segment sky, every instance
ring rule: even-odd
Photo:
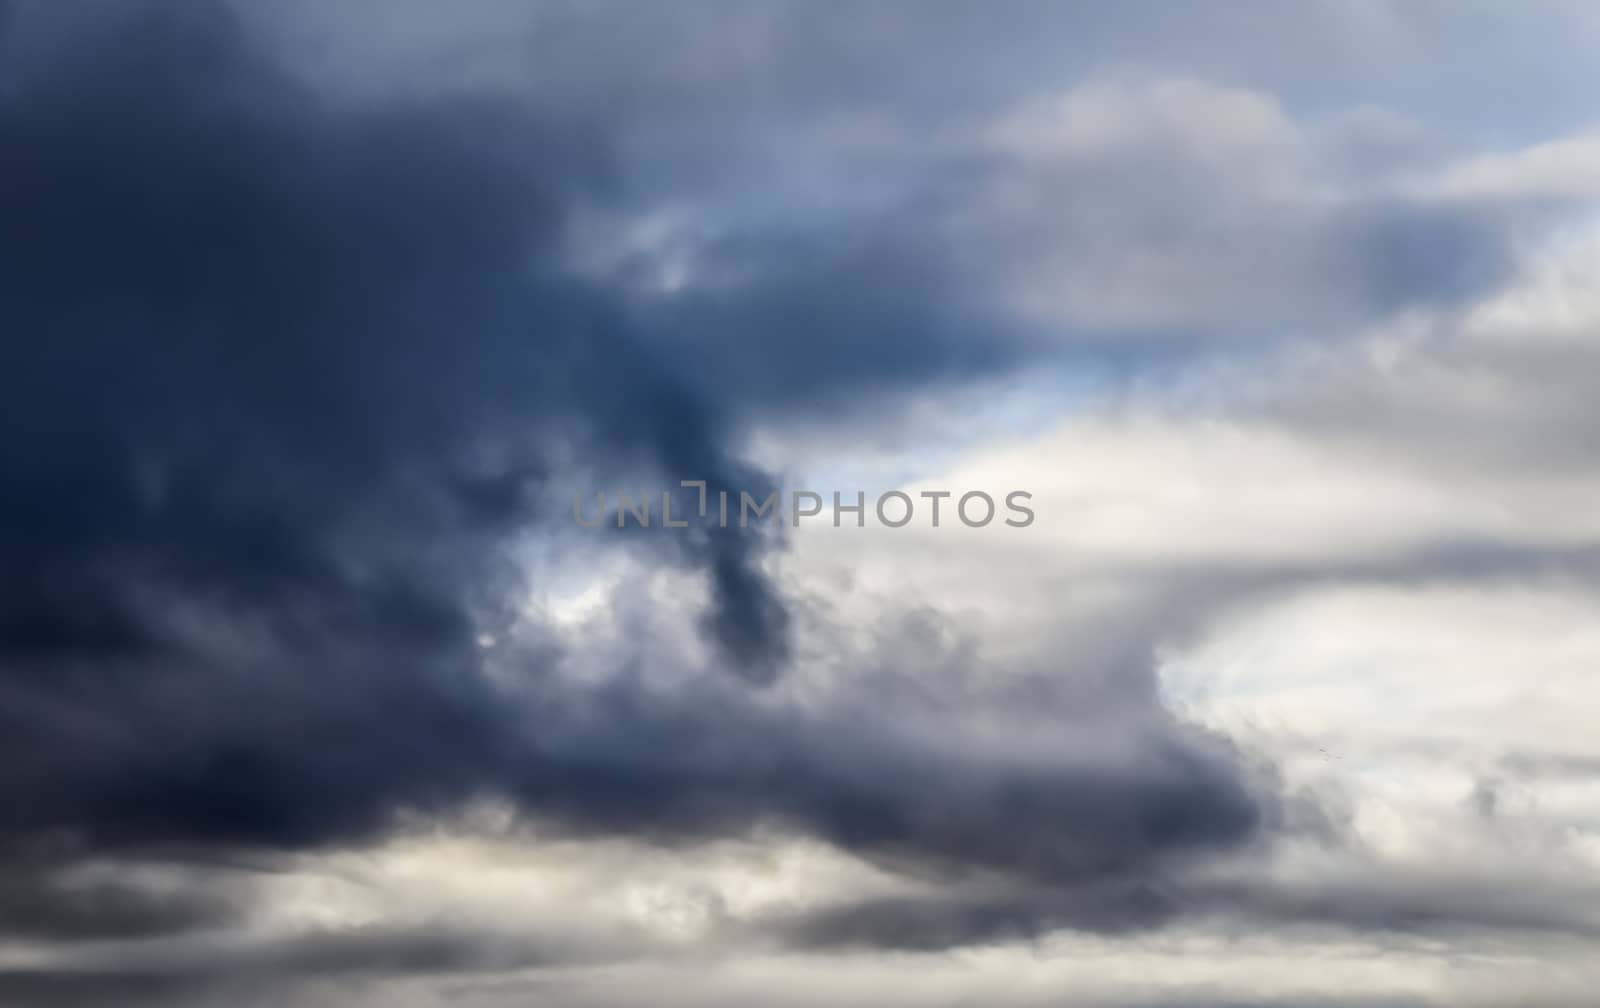
[[[1600,984],[1600,511],[1600,9],[1583,2],[884,2],[456,0],[0,0],[0,1006],[771,1008],[1579,1008]]]

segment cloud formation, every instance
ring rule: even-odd
[[[1050,4],[895,6],[828,13],[779,2],[663,8],[481,0],[451,7],[158,0],[73,7],[23,0],[0,13],[0,1000],[13,1004],[626,1004],[649,992],[668,1004],[1331,1005],[1580,1004],[1592,974],[1595,752],[1583,733],[1600,528],[1576,502],[1595,492],[1592,126],[1554,98],[1513,129],[1480,103],[1446,111],[1422,92],[1474,87],[1428,40],[1441,37],[1525,70],[1519,88],[1586,80],[1569,58],[1595,19],[1555,7],[1513,20],[1549,57],[1536,68],[1479,13],[1377,3],[1144,12]],[[862,473],[876,486],[1029,489],[1040,519],[1027,529],[576,528],[571,493],[706,484],[736,493]]]
[[[22,51],[5,86],[7,347],[5,554],[7,836],[16,844],[61,832],[80,843],[136,850],[154,844],[293,848],[374,837],[400,812],[442,812],[487,794],[580,830],[704,837],[775,822],[869,855],[1061,877],[1126,869],[1172,848],[1229,843],[1250,834],[1260,813],[1225,749],[1176,725],[1147,693],[1085,697],[1126,711],[1125,757],[1027,759],[943,746],[926,736],[948,718],[928,699],[905,706],[906,731],[856,721],[853,696],[818,713],[764,704],[741,686],[697,686],[676,695],[572,687],[537,646],[495,660],[517,664],[515,685],[494,679],[478,639],[512,621],[519,581],[503,551],[540,522],[541,489],[560,472],[687,474],[740,490],[765,477],[731,456],[725,421],[742,394],[889,386],[918,376],[890,365],[910,347],[853,340],[880,329],[929,346],[931,319],[956,327],[961,316],[930,282],[902,288],[867,270],[847,241],[766,244],[731,289],[683,296],[653,314],[671,320],[654,339],[621,293],[571,277],[558,251],[569,203],[603,198],[604,135],[543,125],[512,104],[451,99],[373,105],[324,101],[289,82],[224,9],[180,3],[82,24],[12,37]],[[789,613],[762,565],[768,539],[733,527],[684,536],[710,585],[710,634],[738,679],[769,680],[784,659]],[[706,366],[687,376],[669,354],[676,329]],[[947,782],[936,802],[914,784],[931,772]],[[859,252],[914,272],[918,256]],[[960,364],[954,351],[918,355],[933,368]]]

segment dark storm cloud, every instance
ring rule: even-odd
[[[526,522],[553,449],[598,468],[662,468],[724,484],[738,469],[723,451],[718,405],[670,378],[606,294],[566,279],[552,250],[568,201],[595,184],[599,137],[543,127],[507,104],[470,100],[334,108],[281,78],[220,7],[178,2],[107,12],[101,24],[37,5],[11,22],[0,102],[0,158],[7,164],[0,233],[0,565],[0,727],[8,769],[0,828],[20,832],[58,826],[110,837],[303,843],[371,829],[396,802],[447,802],[471,793],[501,752],[510,723],[475,666],[473,624],[510,585],[496,545]],[[758,569],[761,540],[733,529],[688,538],[714,586],[710,624],[736,668],[768,668],[785,649],[784,607]]]
[[[104,839],[307,844],[377,828],[393,805],[451,803],[491,784],[514,723],[476,666],[473,623],[511,587],[497,542],[526,522],[551,450],[574,454],[596,468],[655,467],[727,483],[738,469],[723,451],[717,406],[668,378],[607,296],[564,278],[551,251],[567,202],[598,169],[597,138],[548,129],[493,101],[331,108],[282,79],[219,8],[199,2],[121,9],[94,26],[40,5],[12,21],[0,101],[0,153],[8,178],[0,203],[0,566],[0,735],[6,766],[0,828],[14,835],[59,827]],[[734,530],[690,538],[715,587],[710,625],[737,668],[766,669],[785,649],[782,603],[757,569],[760,541]]]
[[[224,13],[206,4],[174,4],[111,19],[126,24],[45,40],[55,59],[41,59],[16,32],[17,69],[5,81],[5,281],[4,533],[10,579],[0,619],[19,654],[95,648],[124,654],[160,645],[150,621],[130,611],[133,579],[257,603],[326,592],[369,598],[373,618],[453,633],[454,604],[383,552],[383,534],[458,546],[527,518],[526,502],[556,441],[605,464],[666,466],[716,481],[729,479],[716,403],[676,383],[605,295],[565,279],[552,250],[569,202],[602,168],[598,137],[542,127],[508,105],[466,100],[392,107],[331,108],[296,90],[259,57]],[[781,618],[747,628],[738,619],[778,605],[756,568],[757,540],[734,533],[715,538],[718,626],[748,649],[782,649]]]
[[[730,420],[765,395],[792,411],[808,398],[890,387],[1005,361],[1005,352],[956,338],[975,311],[912,235],[812,235],[716,252],[744,270],[728,290],[653,305],[571,277],[559,253],[569,205],[610,199],[603,128],[550,127],[505,102],[456,98],[384,103],[324,100],[286,80],[223,11],[199,2],[121,9],[92,26],[40,5],[9,38],[0,130],[8,183],[1,197],[0,544],[7,576],[0,594],[1,831],[18,839],[58,832],[114,849],[160,844],[311,846],[372,837],[400,811],[445,812],[476,796],[513,797],[528,813],[576,829],[677,840],[780,825],[893,864],[954,871],[970,865],[1050,879],[1135,871],[1176,851],[1229,846],[1255,831],[1261,811],[1225,745],[1179,726],[1147,692],[1082,697],[1081,711],[1128,710],[1120,757],[1045,761],[949,745],[912,727],[949,721],[948,698],[905,704],[893,731],[845,704],[804,712],[761,702],[738,680],[662,696],[643,683],[590,692],[543,673],[559,656],[529,634],[493,659],[516,666],[516,688],[490,677],[475,637],[514,617],[520,574],[504,553],[508,538],[543,520],[541,491],[561,476],[652,472],[741,489],[765,478],[726,454]],[[766,538],[700,528],[675,540],[714,586],[707,621],[727,663],[750,679],[770,676],[782,661],[790,613],[760,569]],[[632,642],[644,663],[668,661],[663,648]],[[884,697],[857,695],[850,703],[877,713]]]
[[[586,830],[622,831],[659,841],[740,834],[756,823],[809,834],[894,869],[957,877],[973,869],[987,869],[1047,883],[1140,873],[1184,853],[1226,849],[1253,836],[1273,815],[1225,742],[1184,726],[1143,699],[1097,693],[1029,715],[1022,699],[945,681],[937,668],[923,667],[924,684],[901,692],[875,684],[805,709],[752,707],[742,695],[715,683],[669,693],[619,687],[538,697],[542,731],[515,784],[527,804]],[[982,697],[991,717],[1004,708],[1014,716],[1017,749],[986,735],[963,717],[957,697]],[[1045,738],[1056,744],[1048,755],[1039,751]]]

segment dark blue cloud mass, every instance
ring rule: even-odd
[[[988,863],[1046,875],[1125,868],[1170,848],[1231,842],[1250,833],[1258,811],[1224,755],[1150,710],[1163,757],[1130,778],[951,761],[973,810],[951,821],[911,784],[923,764],[951,757],[897,743],[846,746],[838,736],[869,728],[777,716],[727,687],[671,703],[569,692],[551,680],[519,699],[486,674],[477,635],[516,607],[523,576],[506,551],[515,537],[568,519],[550,512],[547,487],[582,474],[651,473],[747,490],[768,478],[731,455],[738,417],[1002,367],[1010,352],[977,324],[979,310],[908,234],[877,234],[872,226],[715,251],[744,271],[733,288],[663,299],[577,277],[561,253],[572,208],[616,198],[604,124],[552,124],[509,98],[333,99],[294,82],[224,7],[193,2],[132,5],[91,19],[37,6],[12,23],[0,89],[0,327],[0,561],[0,752],[6,764],[0,834],[21,850],[54,833],[120,848],[156,844],[311,846],[374,835],[399,811],[444,811],[480,794],[500,795],[582,830],[707,837],[772,821],[893,859]],[[736,528],[699,530],[674,542],[712,585],[705,625],[736,680],[770,681],[785,661],[790,611],[762,566],[773,537]],[[1022,816],[1011,839],[981,827],[990,806]],[[1071,842],[1039,844],[1063,828]]]

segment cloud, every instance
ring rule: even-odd
[[[0,969],[0,995],[14,1002],[77,1005],[124,1004],[200,1004],[256,998],[263,989],[288,990],[314,997],[343,986],[347,992],[409,977],[493,972],[579,961],[569,952],[546,949],[530,939],[433,925],[417,927],[357,927],[307,932],[288,938],[242,944],[211,941],[164,951],[146,951],[118,963],[115,956],[84,955],[72,966]]]
[[[1275,97],[1246,89],[1130,72],[1090,80],[1058,94],[1029,99],[999,118],[984,138],[998,159],[981,203],[964,200],[953,229],[959,241],[974,248],[973,268],[991,270],[1018,310],[1060,339],[1111,348],[1129,341],[1197,352],[1216,340],[1261,341],[1308,333],[1327,335],[1406,308],[1459,302],[1501,284],[1511,273],[1512,222],[1472,202],[1449,205],[1385,196],[1378,166],[1351,181],[1335,168],[1355,139],[1332,128],[1293,121]]]
[[[50,13],[10,42],[21,50],[5,86],[6,215],[4,468],[4,724],[8,834],[24,837],[58,830],[117,850],[154,844],[301,847],[360,841],[389,829],[397,812],[442,814],[477,796],[512,797],[531,814],[580,830],[689,839],[776,825],[876,858],[955,869],[976,866],[1043,877],[1132,871],[1172,850],[1232,844],[1256,829],[1258,802],[1226,747],[1175,722],[1151,694],[1098,685],[1077,696],[1080,710],[1116,715],[1125,737],[1054,753],[950,746],[962,726],[934,681],[903,701],[904,728],[886,730],[857,714],[882,703],[869,685],[814,708],[751,696],[742,680],[770,681],[790,648],[792,612],[764,567],[770,536],[701,527],[675,540],[710,584],[706,624],[737,684],[656,691],[631,677],[591,689],[603,665],[563,649],[517,611],[524,578],[507,555],[516,538],[566,520],[538,511],[547,490],[587,476],[658,473],[742,490],[766,478],[731,455],[729,417],[787,386],[793,401],[852,390],[890,391],[984,361],[981,339],[938,341],[938,326],[963,330],[959,297],[904,237],[866,242],[755,236],[715,254],[745,271],[726,290],[709,283],[638,320],[630,294],[570,276],[560,242],[567,205],[606,198],[603,128],[553,128],[506,102],[452,97],[388,103],[323,99],[286,79],[222,9],[182,3],[123,13],[105,25],[61,27]],[[687,662],[648,638],[625,644],[629,662]],[[936,796],[918,787],[931,773],[946,783]],[[921,370],[897,365],[917,345]],[[508,639],[489,654],[479,637]]]
[[[7,476],[18,500],[8,543],[22,580],[6,613],[17,637],[45,650],[74,636],[132,648],[156,643],[112,582],[139,575],[257,600],[288,591],[363,594],[358,575],[419,627],[432,618],[441,637],[463,616],[382,551],[377,534],[463,544],[451,562],[470,566],[473,540],[528,519],[526,503],[556,447],[589,452],[594,464],[671,466],[719,482],[734,478],[713,401],[697,397],[665,373],[608,294],[565,281],[554,248],[565,211],[603,156],[594,139],[543,126],[505,102],[460,99],[386,107],[332,107],[283,80],[221,11],[198,4],[124,14],[78,42],[91,54],[14,73],[7,100],[7,155],[18,171],[8,204],[7,304],[16,338],[8,343]],[[756,572],[760,541],[731,532],[705,541],[706,566],[719,588],[714,626],[743,661],[782,648],[781,604]]]
[[[1445,114],[1414,85],[1449,91],[1433,38],[1495,50],[1497,28],[1469,11],[1323,3],[1153,17],[1035,5],[810,13],[786,3],[640,10],[482,0],[443,16],[427,5],[152,3],[67,10],[37,1],[8,4],[0,51],[0,784],[0,1000],[28,1004],[267,1002],[633,1004],[644,990],[667,1003],[1395,1005],[1566,1002],[1592,985],[1595,758],[1582,726],[1597,571],[1594,462],[1591,132],[1482,138],[1483,108]],[[571,492],[669,487],[686,478],[763,496],[800,465],[881,485],[1029,490],[1039,520],[1030,529],[577,529]],[[1583,18],[1548,12],[1518,25],[1577,31]]]
[[[157,936],[218,926],[233,921],[236,909],[223,891],[197,886],[190,889],[166,890],[105,879],[77,880],[47,871],[41,876],[38,865],[14,866],[0,885],[0,926],[9,938],[48,941],[87,941]]]

